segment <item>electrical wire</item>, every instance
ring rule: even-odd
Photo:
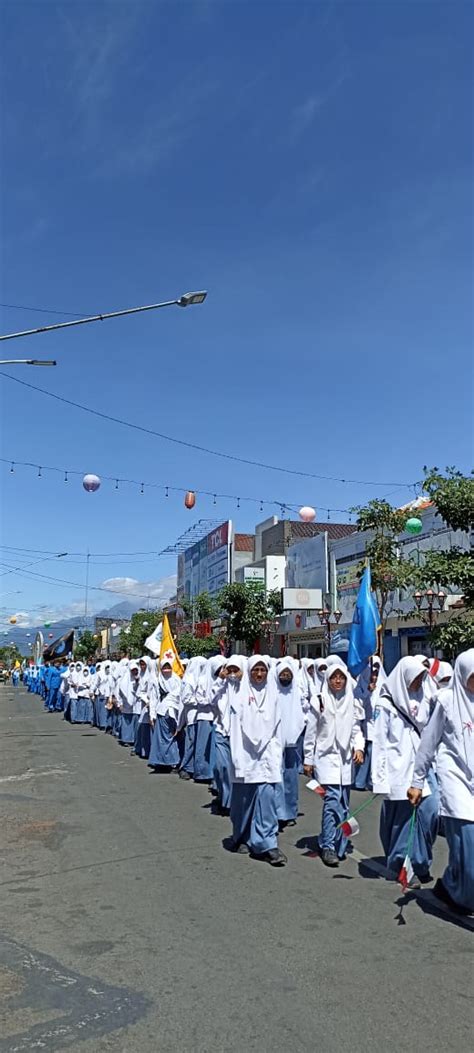
[[[17,305],[2,303],[0,303],[0,308],[20,310],[29,312],[44,313],[62,316],[79,317],[86,317],[90,316],[91,312],[86,313],[80,312],[61,311],[56,309],[50,309],[21,305]]]
[[[161,433],[145,426],[136,424],[89,407],[8,374],[0,370],[0,375],[7,379],[31,390],[35,391],[61,403],[90,414],[99,418],[148,435],[209,455],[263,469],[295,476],[339,483],[383,487],[387,486],[399,487],[412,486],[414,483],[404,483],[389,481],[375,481],[348,479],[307,472],[299,470],[272,465],[205,447],[191,442]]]

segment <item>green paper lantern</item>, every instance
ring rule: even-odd
[[[422,531],[423,527],[423,523],[419,518],[415,517],[411,517],[406,521],[405,525],[405,529],[407,533],[414,535],[418,535]]]
[[[49,628],[51,624],[50,622],[45,622],[44,624],[45,628]]]

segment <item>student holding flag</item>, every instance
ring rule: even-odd
[[[455,666],[452,686],[439,692],[431,720],[422,732],[414,764],[414,773],[407,794],[410,804],[418,809],[422,806],[423,787],[435,757],[440,794],[440,813],[444,819],[444,830],[449,849],[449,862],[441,880],[437,880],[433,893],[457,913],[468,914],[474,913],[474,647],[458,656]]]
[[[323,801],[322,828],[318,841],[322,862],[329,867],[337,867],[340,861],[345,859],[348,842],[342,826],[349,813],[350,788],[352,779],[352,761],[362,765],[364,758],[364,738],[361,727],[364,714],[360,704],[354,700],[352,682],[346,665],[342,660],[334,658],[327,666],[322,687],[313,707],[314,717],[308,725],[305,738],[305,774],[316,779],[324,791]]]
[[[418,809],[414,830],[411,826],[413,811],[407,799],[407,791],[412,784],[415,760],[422,732],[430,717],[430,704],[423,685],[428,670],[418,657],[406,657],[400,660],[381,689],[374,715],[375,720],[372,761],[372,777],[374,793],[387,795],[380,813],[380,835],[388,869],[395,874],[399,873],[406,859],[408,847],[411,843],[411,861],[414,873],[407,887],[419,888],[421,883],[431,882],[430,868],[438,826],[438,799],[436,781],[432,773],[427,771],[422,790],[423,800]]]
[[[359,700],[364,710],[363,732],[365,741],[364,756],[364,762],[360,765],[354,764],[353,775],[353,788],[359,791],[372,790],[371,765],[373,736],[374,730],[374,712],[381,689],[386,679],[386,675],[379,657],[374,655],[367,666],[359,675],[354,693],[354,697]]]

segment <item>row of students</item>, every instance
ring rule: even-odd
[[[264,656],[190,659],[182,681],[165,661],[159,668],[152,658],[101,664],[92,675],[77,663],[64,679],[68,686],[71,720],[88,718],[113,733],[154,768],[178,771],[182,780],[213,781],[218,810],[232,818],[232,849],[238,853],[248,852],[279,867],[287,862],[278,845],[278,834],[297,819],[301,739],[304,735],[304,771],[318,782],[324,795],[319,851],[326,866],[339,866],[349,847],[340,825],[348,815],[351,784],[357,783],[384,796],[380,821],[380,835],[390,875],[397,876],[407,854],[414,805],[417,809],[411,856],[414,873],[412,888],[429,881],[440,812],[443,818],[450,851],[449,871],[433,891],[460,910],[474,910],[473,757],[474,652],[469,650],[458,658],[454,672],[448,663],[431,663],[422,655],[402,659],[388,677],[376,657],[355,683],[340,657],[298,663],[289,657],[275,661]],[[76,705],[84,696],[91,700],[91,708]]]

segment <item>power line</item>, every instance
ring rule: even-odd
[[[61,403],[90,414],[99,418],[187,448],[213,456],[259,468],[300,477],[316,479],[322,481],[327,481],[358,485],[405,487],[413,486],[413,483],[388,482],[348,479],[323,475],[272,465],[205,447],[194,443],[158,432],[150,428],[130,422],[91,408],[8,374],[0,370],[0,375],[11,381],[29,389],[33,390]]]
[[[2,303],[0,303],[0,308],[9,309],[21,310],[29,312],[53,314],[53,315],[75,317],[87,317],[90,312],[78,312],[62,311],[55,309],[50,309],[21,305],[17,305]]]
[[[84,591],[84,583],[79,583],[64,579],[57,579],[55,577],[28,570],[18,570],[3,562],[0,565],[24,577],[45,581],[66,587],[75,587]],[[88,587],[95,591],[104,592],[108,594],[119,595],[130,597],[130,591],[115,589],[110,589],[100,586],[94,586],[92,585]],[[134,593],[134,598],[144,598],[150,594],[150,588],[144,589],[143,593]]]

